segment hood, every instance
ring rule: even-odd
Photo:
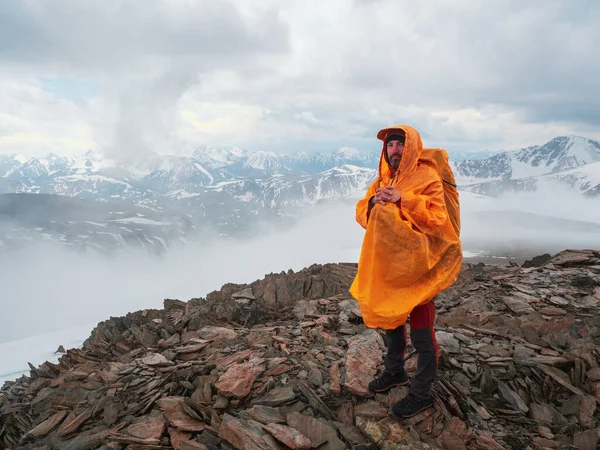
[[[405,136],[405,141],[403,153],[398,172],[398,179],[402,179],[416,168],[418,161],[423,149],[421,138],[419,132],[415,129],[406,125],[398,125],[382,129],[378,132],[377,136],[383,143],[379,166],[379,177],[384,183],[388,184],[394,176],[394,172],[388,162],[385,141],[388,136],[392,134],[397,134],[400,130]]]

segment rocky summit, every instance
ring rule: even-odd
[[[85,450],[90,449],[313,449],[553,449],[557,448],[596,449],[599,441],[600,363],[600,252],[570,250],[519,265],[466,264],[456,285],[438,297],[437,338],[440,345],[440,365],[435,390],[435,406],[408,420],[398,420],[391,415],[390,406],[405,395],[408,388],[398,387],[384,395],[370,393],[366,384],[383,367],[384,332],[365,328],[357,303],[347,291],[357,269],[355,264],[314,265],[299,272],[272,274],[249,285],[227,285],[203,298],[186,301],[165,299],[164,309],[140,311],[99,324],[81,349],[68,349],[57,364],[44,363],[16,381],[5,383],[0,393],[0,448]],[[409,346],[406,371],[414,375],[417,357]]]

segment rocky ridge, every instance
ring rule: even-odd
[[[81,349],[69,349],[57,363],[31,367],[31,375],[5,384],[0,393],[0,448],[45,449],[232,449],[312,449],[516,449],[565,448],[596,449],[599,437],[600,367],[600,316],[600,252],[588,250],[565,252],[506,267],[466,264],[456,284],[436,299],[438,314],[436,328],[440,351],[440,366],[435,387],[435,406],[406,421],[390,416],[390,406],[405,395],[407,388],[396,388],[386,395],[369,393],[367,383],[382,367],[384,344],[382,332],[365,328],[356,302],[346,293],[357,269],[355,264],[315,265],[296,273],[271,274],[249,285],[225,285],[220,291],[186,302],[167,298],[163,310],[144,310],[100,323]],[[406,367],[409,374],[415,374],[416,356],[409,348]]]

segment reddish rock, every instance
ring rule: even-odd
[[[240,398],[246,397],[249,394],[256,379],[264,370],[264,365],[257,365],[251,362],[232,365],[220,378],[215,385],[221,394],[233,396]]]
[[[223,342],[223,341],[236,339],[238,337],[238,333],[233,330],[229,328],[212,326],[206,326],[199,330],[198,333],[199,337],[217,342]]]
[[[340,407],[338,411],[338,419],[339,421],[348,425],[354,425],[354,407],[352,401],[348,401],[343,403]]]
[[[565,310],[557,307],[552,306],[548,306],[542,308],[538,310],[539,313],[547,316],[557,316],[566,315],[567,313]]]
[[[42,389],[50,385],[51,381],[50,379],[44,378],[39,378],[37,379],[32,381],[29,385],[26,391],[28,393],[27,394],[31,395],[35,394]]]
[[[180,404],[185,402],[184,398],[180,396],[171,396],[169,397],[164,397],[156,401],[157,405],[164,411],[168,410],[169,409],[175,408],[180,406]]]
[[[183,450],[187,443],[192,439],[191,433],[184,432],[176,429],[177,428],[169,428],[168,431],[169,433],[171,446],[176,450]]]
[[[263,431],[261,425],[251,420],[247,421],[235,418],[228,414],[224,414],[222,422],[219,431],[219,437],[227,441],[236,448],[248,450],[253,450],[278,449],[278,445],[274,439]]]
[[[474,435],[473,430],[467,428],[466,424],[461,420],[457,417],[454,416],[446,425],[443,430],[442,434],[441,439],[452,435],[458,437],[463,443],[467,444],[473,439]]]
[[[556,449],[561,448],[561,443],[560,443],[556,441],[536,436],[537,437],[533,437],[532,442],[540,448],[543,449],[551,448],[549,449],[558,448]]]
[[[574,437],[573,442],[574,447],[580,450],[596,450],[599,438],[599,429],[594,429],[575,433]]]
[[[49,418],[38,425],[27,433],[28,435],[39,439],[47,435],[62,422],[63,419],[67,416],[68,412],[63,410],[58,412],[54,414]]]
[[[226,368],[233,364],[241,363],[243,361],[247,359],[252,355],[253,351],[252,349],[247,349],[228,356],[220,356],[216,359],[215,364],[219,367],[224,367]]]
[[[336,430],[325,419],[319,419],[297,412],[287,414],[287,424],[309,438],[313,447],[328,450],[344,450],[347,446],[338,438]],[[326,440],[327,444],[322,445]]]
[[[476,436],[476,448],[480,450],[507,450],[497,442],[491,437],[482,435],[481,434]]]
[[[341,372],[339,362],[332,363],[330,370],[330,389],[333,393],[337,394],[341,394]]]
[[[157,353],[151,353],[141,359],[141,362],[146,365],[151,366],[168,365],[172,365],[173,363],[166,358],[161,354]]]
[[[181,344],[186,344],[191,341],[190,340],[195,338],[199,338],[199,335],[197,330],[190,330],[181,334],[181,338],[180,340]]]
[[[65,421],[58,430],[57,433],[60,436],[66,436],[77,431],[82,424],[92,416],[92,409],[87,409],[82,413],[77,416],[71,414]]]
[[[451,434],[442,434],[441,439],[442,445],[445,450],[468,450],[465,444],[458,436]]]
[[[386,424],[389,431],[385,439],[389,441],[395,442],[399,442],[403,440],[411,441],[412,439],[409,431],[398,421],[394,417],[390,420],[386,420]]]
[[[375,444],[377,444],[384,440],[386,440],[389,433],[389,428],[383,421],[379,420],[360,417],[356,417],[356,426],[360,429],[363,434],[369,438],[369,440]]]
[[[276,439],[292,449],[306,450],[311,448],[311,441],[301,433],[295,429],[285,425],[277,424],[268,424],[263,428],[273,435]]]
[[[376,401],[367,401],[367,402],[359,404],[354,408],[354,412],[355,416],[362,416],[368,418],[384,418],[388,416],[389,408]]]
[[[159,440],[162,436],[165,430],[166,424],[165,420],[163,418],[155,417],[146,417],[126,428],[126,432],[132,436],[142,439],[155,439]]]
[[[372,396],[373,394],[368,388],[368,384],[377,373],[377,368],[383,363],[382,349],[383,345],[383,341],[380,335],[374,330],[367,330],[362,334],[349,338],[345,369],[346,373],[344,387],[347,391],[356,395],[365,396]]]

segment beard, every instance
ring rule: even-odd
[[[389,162],[391,167],[395,170],[397,170],[400,164],[401,160],[401,156],[399,155],[394,155],[390,158]]]

